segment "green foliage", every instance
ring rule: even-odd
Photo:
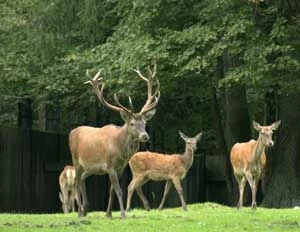
[[[1,34],[0,65],[2,72],[0,83],[1,94],[14,97],[1,103],[8,104],[27,96],[32,97],[37,107],[42,101],[52,101],[53,97],[59,97],[64,106],[72,107],[79,112],[85,109],[88,102],[94,102],[95,98],[89,87],[81,84],[88,79],[85,75],[86,69],[96,70],[102,68],[109,95],[118,92],[141,98],[145,96],[145,88],[131,68],[139,68],[145,74],[147,66],[155,61],[158,65],[158,76],[161,82],[162,97],[167,98],[191,96],[206,99],[209,105],[212,87],[227,88],[237,84],[245,84],[249,90],[255,89],[262,94],[276,86],[284,91],[298,91],[298,79],[300,50],[298,40],[300,22],[297,13],[290,17],[286,15],[287,8],[283,1],[279,1],[279,6],[272,2],[255,5],[242,1],[229,0],[176,1],[172,0],[144,1],[89,0],[85,1],[71,0],[39,1],[18,0],[12,1],[1,1],[2,23],[0,27]],[[219,67],[220,58],[223,62],[223,67]],[[223,73],[220,77],[220,68]]]

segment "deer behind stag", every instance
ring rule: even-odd
[[[259,132],[259,136],[257,140],[250,140],[249,142],[241,143],[237,143],[232,147],[231,152],[230,158],[236,180],[237,180],[239,187],[239,195],[240,193],[239,201],[237,207],[240,208],[243,206],[243,195],[245,187],[247,180],[249,184],[252,192],[252,208],[255,209],[256,207],[256,195],[258,183],[260,179],[263,170],[265,166],[266,162],[265,147],[271,147],[275,144],[272,138],[273,133],[279,126],[281,122],[280,120],[275,122],[269,126],[261,126],[258,122],[253,121],[253,128]]]
[[[85,184],[85,179],[91,175],[101,175],[108,174],[111,184],[109,196],[109,200],[106,215],[107,217],[111,217],[111,211],[113,203],[114,193],[116,193],[119,202],[121,213],[121,217],[125,219],[125,212],[122,197],[122,191],[119,184],[119,179],[123,172],[130,158],[139,148],[140,142],[146,142],[150,139],[146,131],[146,122],[154,116],[160,95],[159,86],[159,82],[156,78],[156,89],[153,94],[153,83],[156,72],[156,64],[153,69],[148,66],[149,78],[144,77],[139,70],[134,70],[141,79],[147,82],[148,96],[147,101],[139,113],[134,113],[134,109],[129,96],[130,109],[120,103],[117,95],[114,95],[116,105],[112,105],[104,99],[103,94],[105,84],[103,83],[101,89],[99,89],[98,83],[102,78],[100,77],[101,69],[95,76],[87,82],[91,84],[99,100],[104,106],[120,113],[121,117],[124,122],[124,126],[108,125],[98,128],[86,126],[81,126],[72,130],[69,136],[69,143],[72,156],[73,164],[76,170],[78,192],[82,194],[82,207],[79,207],[78,216],[86,216],[88,203]]]
[[[63,213],[67,213],[71,211],[75,211],[75,200],[76,200],[78,204],[78,197],[75,184],[76,178],[75,168],[72,166],[65,166],[59,177],[59,183],[61,192],[59,192],[59,197],[61,201],[62,205]]]
[[[188,210],[183,195],[183,190],[181,184],[181,180],[185,177],[193,162],[194,154],[197,148],[197,143],[200,139],[202,135],[202,132],[192,138],[188,137],[181,132],[179,132],[181,137],[185,142],[185,151],[183,155],[176,154],[168,155],[152,152],[147,151],[143,152],[139,152],[132,156],[129,162],[129,164],[132,174],[132,180],[129,185],[128,188],[127,207],[126,210],[129,211],[131,206],[131,200],[134,190],[136,190],[146,210],[150,210],[150,207],[148,201],[142,191],[142,185],[149,181],[149,180],[158,181],[166,180],[165,188],[162,200],[158,209],[162,209],[167,196],[173,182],[178,193],[184,210]]]

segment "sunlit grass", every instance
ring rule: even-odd
[[[300,210],[288,209],[272,209],[258,208],[256,211],[249,208],[244,208],[241,210],[212,203],[206,203],[202,204],[194,204],[188,206],[188,212],[184,212],[181,208],[167,209],[161,211],[153,210],[149,212],[139,209],[135,209],[128,213],[126,220],[120,220],[120,212],[113,212],[113,219],[107,219],[104,212],[90,212],[87,217],[82,218],[78,218],[76,213],[66,214],[7,214],[0,214],[0,231],[128,231],[132,232],[139,231],[198,231],[229,231],[233,232],[248,231],[300,231]]]

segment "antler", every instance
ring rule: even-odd
[[[120,103],[116,94],[114,96],[116,102],[119,106],[120,107],[111,104],[106,101],[103,96],[103,92],[105,84],[103,82],[101,89],[102,90],[100,90],[98,85],[100,80],[104,79],[101,77],[100,76],[102,69],[100,69],[98,73],[92,78],[89,73],[87,69],[86,74],[89,78],[91,78],[90,80],[85,82],[84,84],[91,84],[100,102],[105,106],[113,110],[120,112],[120,111],[124,111],[130,114],[134,113],[133,112],[121,104]]]
[[[148,66],[149,78],[144,77],[139,70],[133,69],[133,71],[135,71],[141,79],[147,82],[148,90],[148,96],[147,100],[145,104],[139,113],[139,114],[143,114],[151,110],[157,106],[159,98],[160,98],[160,84],[158,79],[156,79],[157,85],[155,92],[152,95],[153,81],[156,74],[156,63],[155,63],[153,68],[153,72],[150,67],[151,66]]]

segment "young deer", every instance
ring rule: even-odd
[[[128,187],[127,207],[126,210],[129,211],[130,209],[132,195],[135,189],[143,203],[146,210],[151,210],[148,202],[142,191],[142,185],[149,181],[149,180],[158,181],[166,180],[165,188],[162,200],[158,209],[162,209],[168,193],[171,187],[173,182],[178,193],[184,210],[188,210],[183,196],[183,192],[181,184],[181,181],[186,175],[193,162],[194,153],[197,148],[197,142],[200,140],[202,133],[200,133],[191,139],[179,131],[180,135],[186,144],[185,151],[183,155],[176,154],[168,155],[152,152],[144,151],[146,152],[139,152],[133,155],[129,161],[129,165],[131,169],[132,175],[132,180]]]
[[[59,183],[61,191],[60,193],[59,191],[59,196],[62,203],[62,208],[64,213],[69,213],[72,207],[72,211],[75,211],[75,200],[78,196],[76,194],[76,190],[75,181],[76,177],[75,168],[72,166],[65,166],[59,177]]]
[[[231,152],[230,158],[236,180],[237,180],[239,187],[239,191],[240,195],[239,200],[237,207],[240,208],[243,206],[243,191],[247,180],[251,188],[252,194],[252,208],[255,209],[256,207],[256,198],[257,186],[262,172],[266,163],[266,159],[265,150],[266,147],[272,147],[274,144],[272,137],[273,132],[279,127],[281,120],[275,122],[269,126],[261,126],[258,122],[253,121],[253,128],[259,132],[259,136],[257,140],[250,140],[249,142],[241,143],[237,143],[232,147]]]

